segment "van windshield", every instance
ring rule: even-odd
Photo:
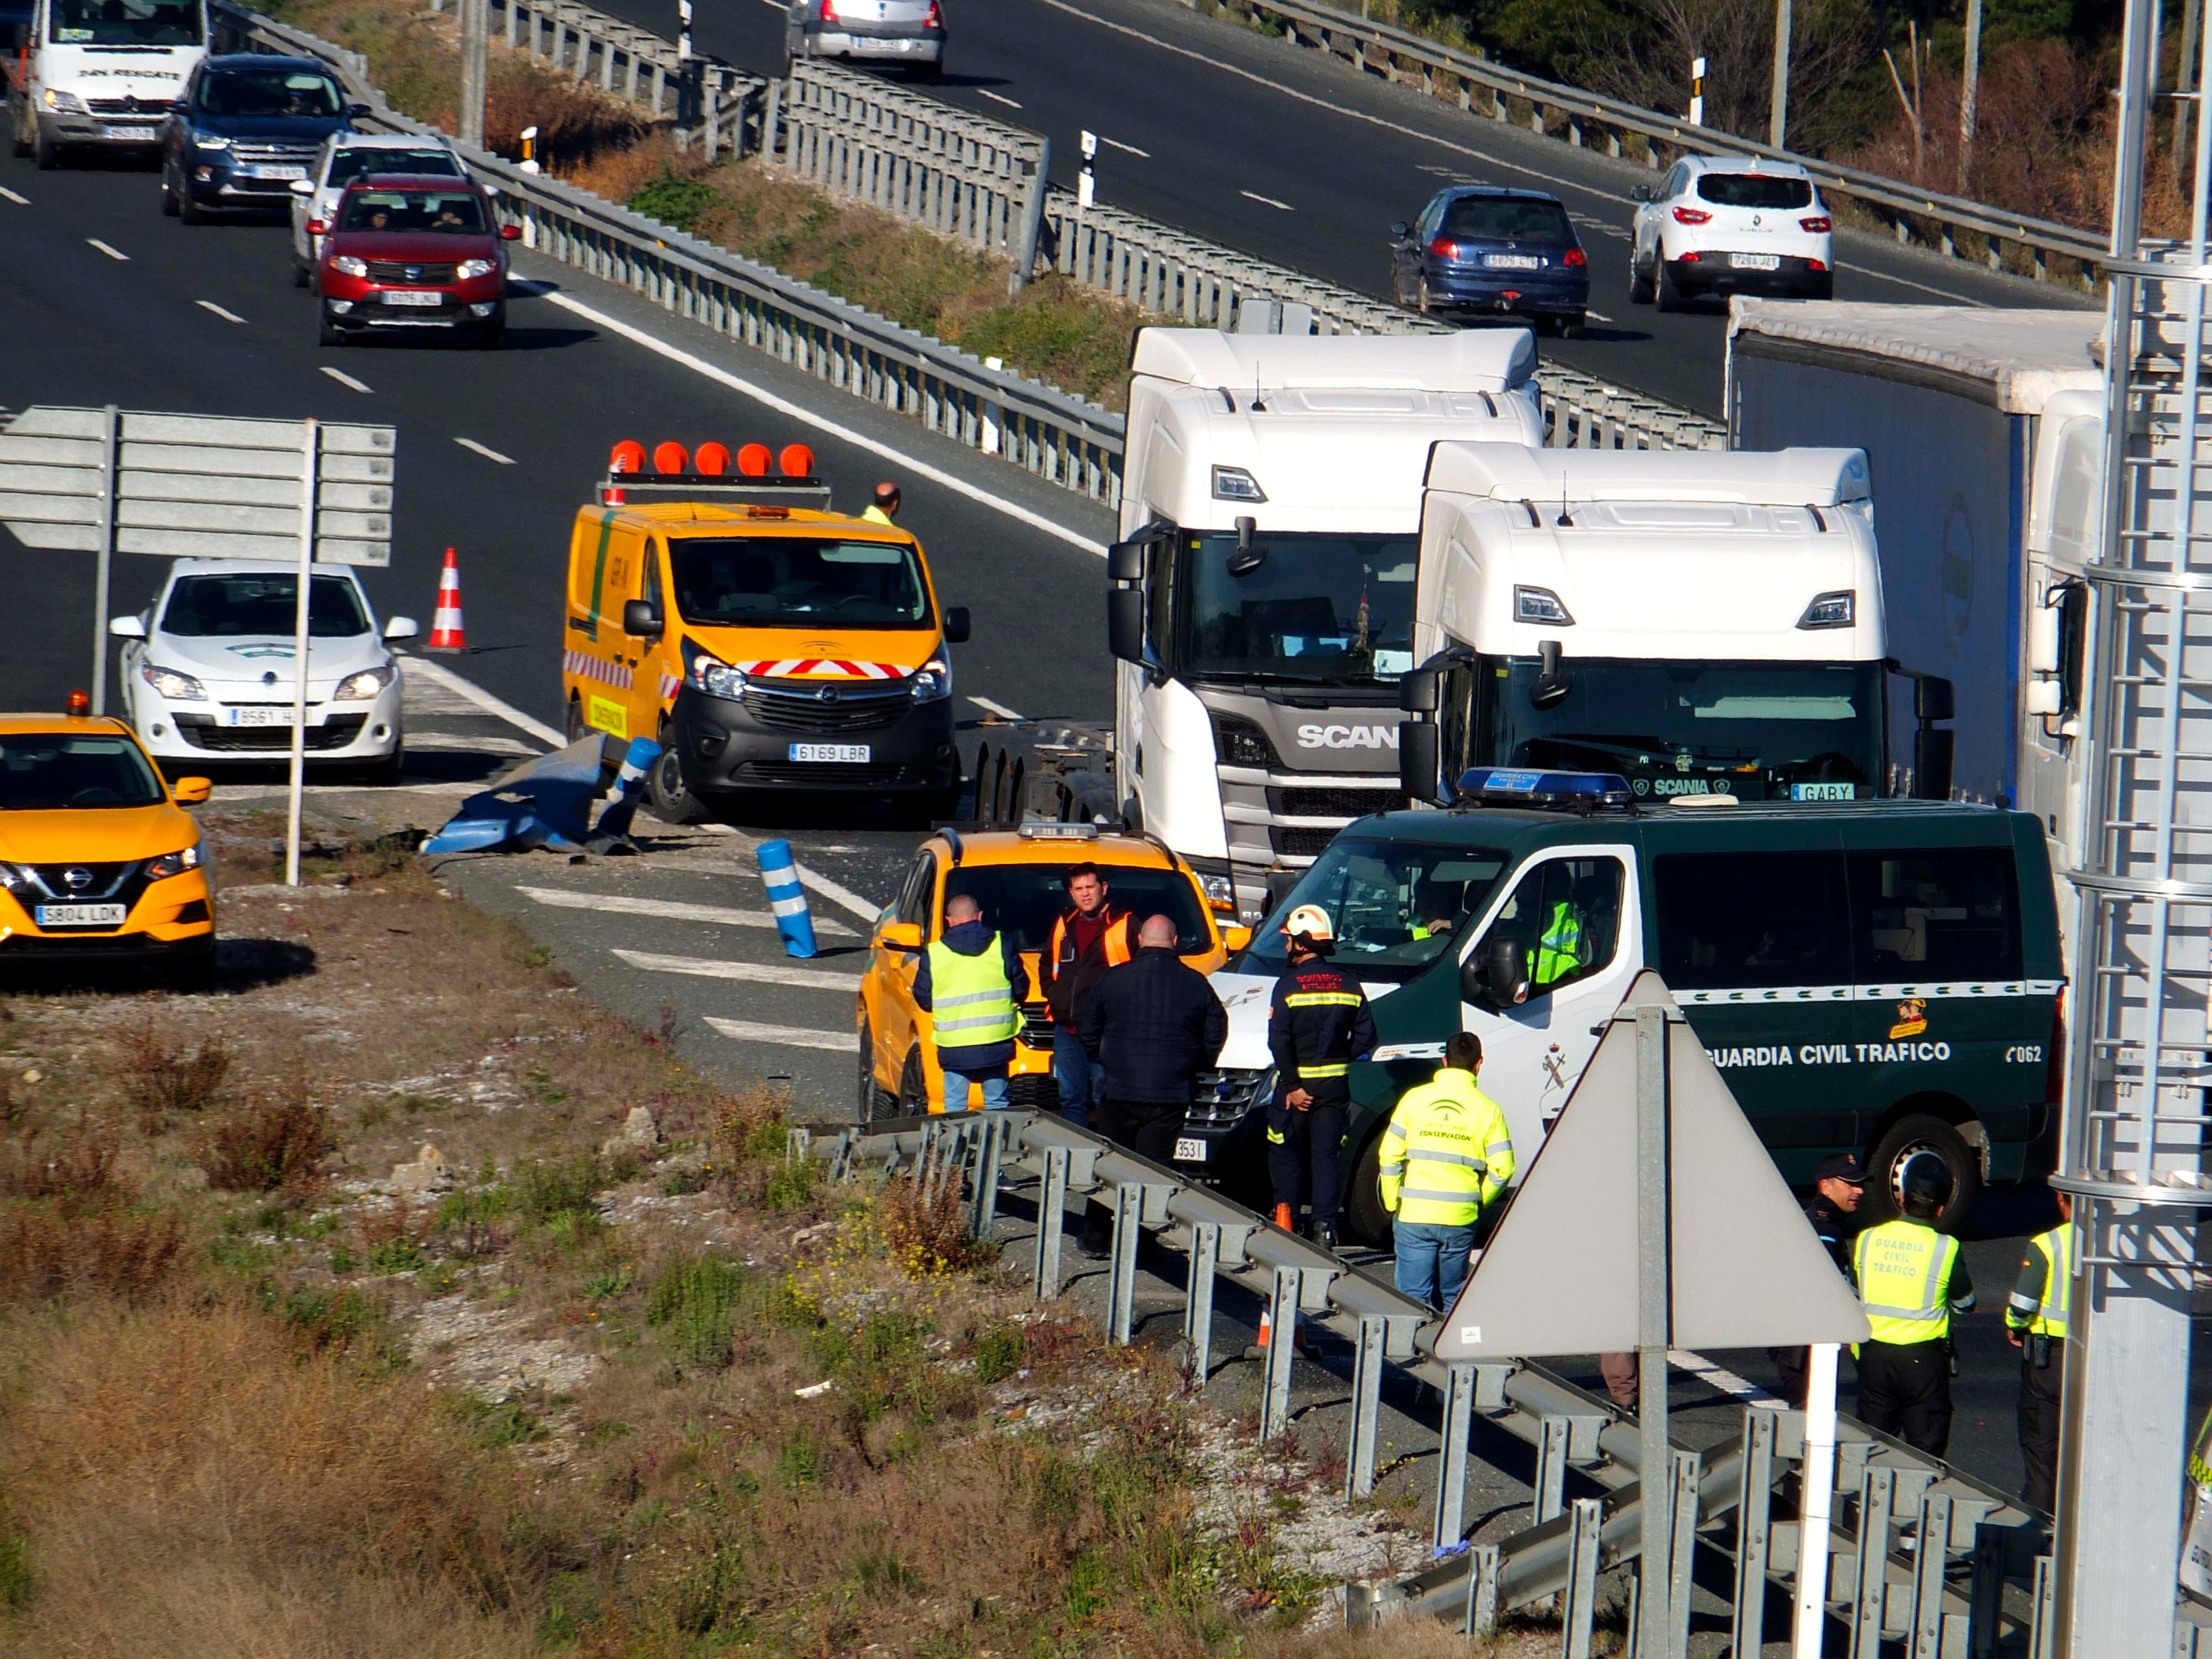
[[[206,37],[200,0],[57,0],[51,11],[48,39],[52,43],[100,46],[188,46],[203,45]]]
[[[957,867],[946,878],[945,898],[965,894],[977,899],[985,921],[994,930],[1010,933],[1018,950],[1037,952],[1047,949],[1054,921],[1070,908],[1062,866],[1046,863]],[[1167,869],[1103,866],[1110,904],[1141,919],[1166,914],[1177,926],[1177,952],[1189,954],[1210,950],[1212,942],[1191,880],[1180,872]]]
[[[784,626],[813,628],[919,629],[933,625],[927,594],[912,546],[903,543],[780,536],[756,538],[672,537],[668,544],[677,608],[685,621],[701,626]]]
[[[1727,793],[1747,799],[1829,800],[1872,798],[1881,793],[1885,671],[1880,663],[1730,663],[1569,659],[1561,664],[1570,686],[1564,698],[1540,710],[1530,695],[1543,671],[1534,659],[1497,659],[1494,672],[1477,675],[1475,739],[1469,763],[1619,773],[1641,799]]]
[[[1364,979],[1401,982],[1415,977],[1450,949],[1478,917],[1508,863],[1507,853],[1496,849],[1340,837],[1323,852],[1280,906],[1258,929],[1238,969],[1246,973],[1280,973],[1289,966],[1281,922],[1298,905],[1316,905],[1330,916],[1338,942],[1335,959]]]

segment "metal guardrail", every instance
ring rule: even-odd
[[[680,129],[677,137],[687,148],[696,138],[710,161],[723,149],[741,155],[757,142],[767,83],[762,77],[696,53],[687,61],[672,42],[573,0],[487,0],[495,28],[502,32],[506,46],[539,57],[579,82],[592,80],[606,94],[644,106],[658,121],[679,116],[686,78],[698,76],[701,100],[696,126]]]
[[[1280,1230],[1210,1189],[1048,1115],[1006,1111],[877,1121],[819,1137],[804,1127],[790,1131],[787,1157],[822,1158],[839,1180],[870,1164],[920,1182],[926,1195],[959,1194],[974,1237],[992,1233],[1004,1178],[1031,1190],[1040,1219],[1030,1253],[1032,1295],[1048,1299],[1065,1289],[1060,1256],[1068,1200],[1085,1196],[1113,1212],[1105,1317],[1111,1343],[1132,1341],[1139,1235],[1189,1257],[1182,1328],[1194,1378],[1208,1377],[1217,1280],[1247,1289],[1269,1308],[1259,1428],[1271,1438],[1288,1428],[1296,1321],[1344,1338],[1354,1349],[1344,1493],[1359,1498],[1373,1491],[1382,1375],[1391,1366],[1441,1389],[1443,1441],[1431,1540],[1448,1558],[1395,1582],[1346,1586],[1347,1622],[1356,1627],[1420,1614],[1486,1634],[1503,1613],[1564,1592],[1570,1632],[1589,1629],[1596,1571],[1637,1559],[1644,1479],[1634,1421],[1601,1399],[1527,1361],[1444,1364],[1433,1358],[1437,1316],[1334,1253]],[[1851,1525],[1833,1527],[1824,1555],[1826,1607],[1850,1631],[1853,1659],[1875,1659],[1883,1641],[1902,1642],[1909,1659],[1987,1659],[2002,1636],[2026,1627],[2033,1654],[2049,1607],[2039,1520],[2000,1492],[1844,1418],[1838,1433],[1839,1490],[1858,1494]],[[1774,1494],[1804,1455],[1802,1413],[1750,1408],[1737,1445],[1706,1454],[1674,1441],[1663,1479],[1686,1540],[1670,1569],[1686,1574],[1699,1547],[1729,1562],[1735,1574],[1734,1653],[1760,1651],[1767,1584],[1790,1583],[1801,1557],[1796,1520],[1776,1514]],[[1537,1452],[1529,1527],[1498,1543],[1466,1545],[1464,1495],[1470,1437],[1477,1419],[1531,1445]],[[1599,1498],[1568,1501],[1569,1474],[1599,1489]],[[2196,1654],[2193,1614],[2185,1613],[2176,1651]],[[2034,1587],[2022,1598],[2007,1607],[2007,1580]]]
[[[2092,233],[1797,154],[1517,71],[1410,33],[1310,0],[1219,0],[1231,14],[1255,15],[1278,23],[1294,43],[1313,45],[1363,70],[1421,86],[1430,95],[1581,148],[1598,137],[1613,156],[1633,154],[1623,137],[1642,139],[1642,159],[1655,168],[1662,163],[1661,146],[1695,153],[1729,152],[1798,163],[1832,196],[1844,196],[1885,221],[1899,244],[1931,246],[1951,258],[1973,257],[1961,244],[1961,232],[1982,240],[1981,261],[1994,270],[2013,270],[2049,281],[2054,256],[2077,268],[2065,274],[2085,288],[2094,288],[2094,265],[2108,252],[2102,239]]]

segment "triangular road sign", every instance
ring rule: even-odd
[[[1657,973],[1646,969],[1633,982],[1444,1323],[1434,1352],[1446,1361],[1632,1350],[1638,1346],[1637,1007],[1677,1007]],[[1672,1298],[1668,1346],[1735,1348],[1866,1340],[1870,1329],[1854,1291],[1836,1268],[1705,1048],[1685,1021],[1667,1022]]]

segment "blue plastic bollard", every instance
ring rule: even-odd
[[[592,841],[602,842],[628,838],[637,807],[644,796],[647,775],[661,752],[661,746],[651,738],[632,738],[616,781],[604,799],[605,804],[593,830]]]
[[[776,840],[762,842],[756,849],[762,876],[788,956],[801,958],[815,957],[817,949],[808,904],[788,842]]]

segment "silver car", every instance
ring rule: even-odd
[[[291,263],[295,287],[308,287],[320,257],[323,237],[309,228],[332,219],[347,185],[356,179],[378,173],[468,177],[465,163],[445,138],[434,137],[341,131],[326,139],[311,167],[308,178],[293,182],[291,206]]]
[[[934,79],[941,73],[947,33],[939,0],[790,0],[786,64],[803,59],[833,58],[877,65],[904,65],[923,78]]]

